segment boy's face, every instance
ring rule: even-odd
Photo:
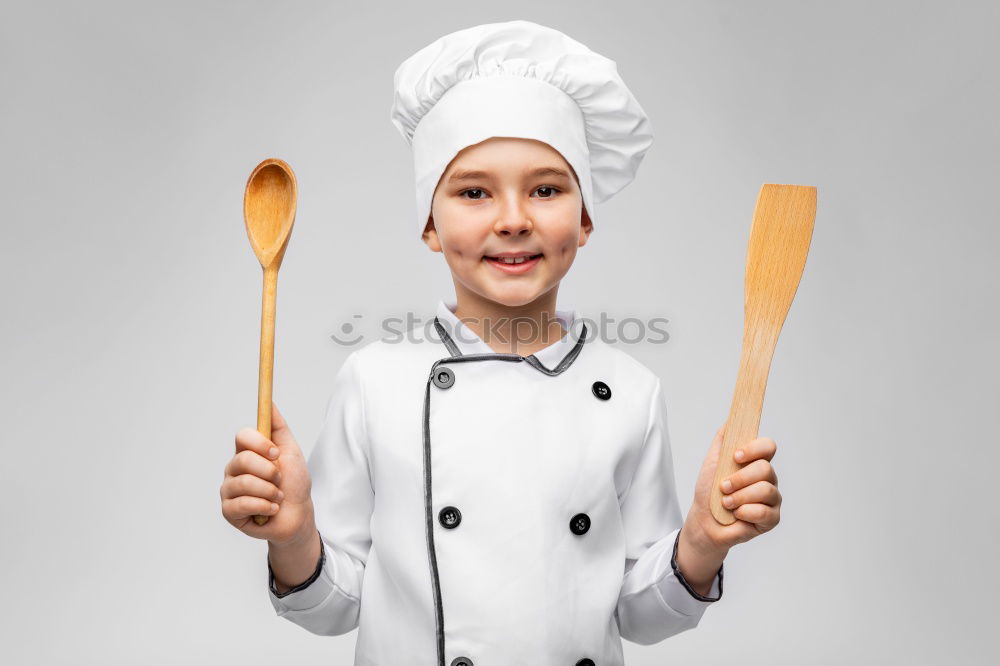
[[[484,298],[508,306],[526,305],[556,287],[574,261],[577,249],[585,244],[592,230],[592,223],[582,204],[582,195],[572,169],[559,152],[545,143],[529,139],[495,137],[463,149],[452,161],[442,176],[433,197],[431,216],[422,238],[432,251],[443,253],[456,282]],[[496,258],[498,254],[529,255],[524,264],[502,264]]]

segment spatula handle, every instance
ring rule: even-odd
[[[733,524],[738,519],[722,503],[723,492],[720,487],[721,481],[746,465],[735,461],[733,455],[737,449],[745,446],[757,437],[769,368],[777,339],[770,339],[761,327],[748,326],[745,330],[742,353],[736,384],[717,465],[709,504],[713,515],[721,525]]]
[[[278,266],[273,264],[263,269],[263,286],[261,328],[259,373],[257,430],[267,438],[271,439],[272,392],[276,303]],[[253,520],[259,525],[264,525],[270,517],[264,515],[254,515]]]

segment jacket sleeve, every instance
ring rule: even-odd
[[[370,475],[369,446],[365,421],[364,391],[361,379],[359,350],[354,350],[348,357],[336,376],[323,427],[308,461],[316,523],[321,539],[321,554],[313,575],[301,584],[279,596],[274,586],[273,572],[268,560],[268,583],[270,600],[277,614],[317,635],[340,635],[358,626],[363,575],[371,544],[370,523],[374,498]]]
[[[625,574],[615,616],[623,639],[643,645],[652,644],[696,626],[709,605],[721,598],[723,571],[720,567],[708,596],[699,595],[684,579],[676,564],[677,541],[683,523],[676,490],[671,449],[667,427],[666,406],[659,377],[657,378],[651,401],[648,426],[632,482],[620,501],[626,539]]]

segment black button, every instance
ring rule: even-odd
[[[587,514],[583,513],[574,515],[570,522],[570,528],[573,533],[577,535],[581,535],[585,533],[589,530],[591,524],[591,520]]]
[[[434,370],[432,378],[433,383],[438,387],[442,389],[447,389],[454,385],[455,379],[454,371],[446,367],[440,367]]]
[[[592,386],[592,390],[595,396],[602,400],[608,400],[611,396],[611,391],[608,385],[602,381],[595,381]]]
[[[467,657],[461,656],[457,657],[452,661],[450,666],[474,666],[473,661]]]
[[[461,521],[461,513],[455,506],[447,506],[439,511],[439,521],[443,527],[450,529],[457,527]]]
[[[576,662],[576,666],[595,666],[595,662],[588,658],[584,658]]]

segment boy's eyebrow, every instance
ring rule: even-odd
[[[448,182],[455,182],[467,180],[487,179],[490,178],[490,174],[484,171],[478,170],[457,170],[449,177]],[[561,177],[569,179],[570,175],[565,170],[553,167],[540,167],[524,174],[527,176],[533,177],[544,176],[548,176]]]

